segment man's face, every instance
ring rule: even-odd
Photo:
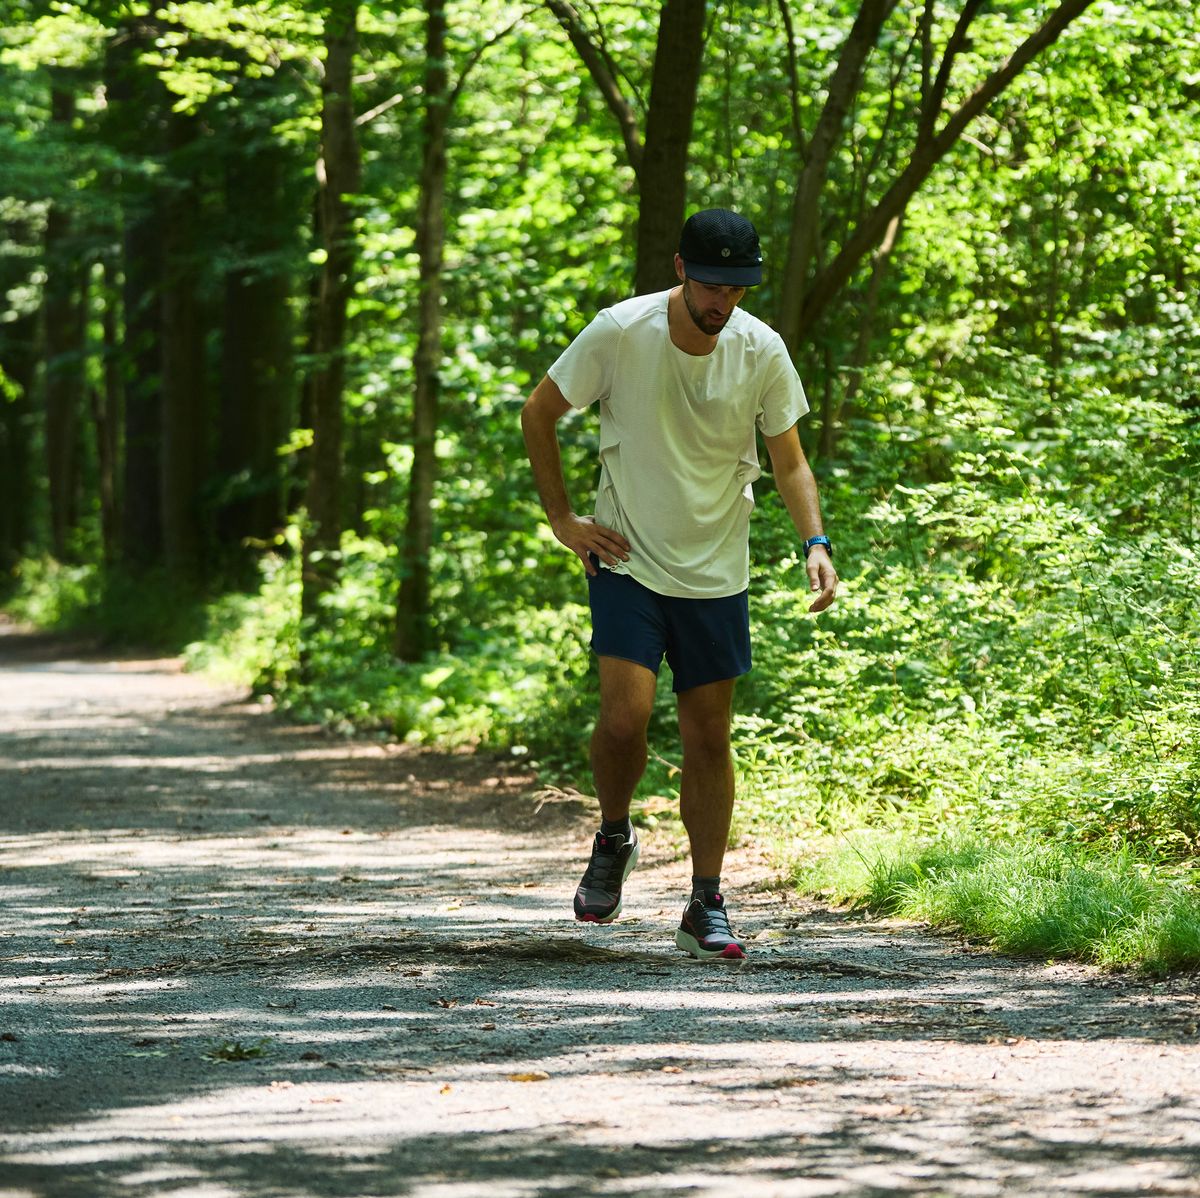
[[[720,333],[745,294],[746,287],[708,284],[684,277],[682,293],[688,311],[695,325],[706,335],[714,336]]]

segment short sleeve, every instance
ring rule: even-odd
[[[605,309],[574,340],[547,371],[571,407],[582,409],[610,395],[621,331],[615,319]]]
[[[764,362],[760,376],[762,380],[756,417],[759,430],[766,436],[775,436],[788,430],[810,410],[800,378],[781,338],[775,335],[763,349]]]

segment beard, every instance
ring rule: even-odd
[[[700,331],[709,336],[714,336],[720,333],[727,323],[731,313],[727,313],[723,316],[703,311],[697,306],[690,293],[690,289],[685,281],[682,292],[686,308],[693,322]]]

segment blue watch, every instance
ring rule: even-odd
[[[832,547],[830,539],[824,535],[818,535],[808,539],[804,543],[805,558],[807,559],[812,548],[819,545],[825,548],[832,558]]]

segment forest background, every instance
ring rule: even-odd
[[[1200,40],[1194,6],[1171,0],[984,3],[980,0],[667,0],[659,4],[546,3],[9,3],[0,53],[0,558],[7,611],[24,620],[187,651],[191,664],[239,676],[301,718],[446,747],[479,746],[529,761],[547,782],[587,789],[586,743],[596,691],[581,571],[540,519],[516,419],[532,383],[601,306],[673,283],[674,240],[688,210],[731,205],[752,216],[763,238],[768,278],[744,303],[785,336],[814,408],[802,425],[844,581],[834,609],[810,617],[800,550],[768,472],[758,485],[752,536],[755,671],[739,685],[734,732],[741,796],[735,832],[773,843],[797,886],[964,929],[1010,949],[1167,969],[1200,964],[1200,631],[1196,496],[1200,459],[1200,209]],[[679,763],[664,681],[635,818],[671,833]],[[595,482],[596,418],[583,416],[564,429],[571,494],[585,511]]]

